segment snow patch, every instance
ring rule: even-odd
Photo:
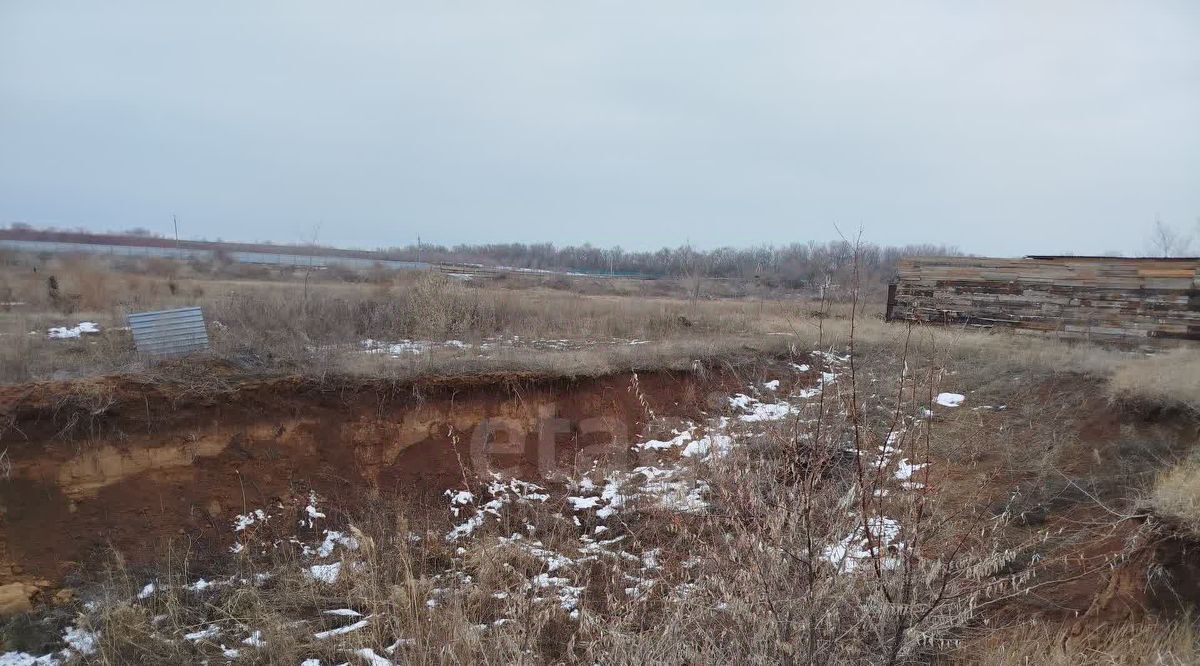
[[[254,630],[247,638],[243,639],[242,643],[252,647],[262,647],[266,646],[266,642],[262,637],[262,632],[259,630]]]
[[[238,532],[243,531],[248,527],[258,522],[266,522],[270,517],[261,509],[256,509],[255,511],[245,514],[240,514],[235,517],[233,531]]]
[[[97,334],[101,331],[99,325],[94,322],[81,322],[73,327],[53,327],[48,329],[47,334],[50,339],[74,339],[79,338],[85,334]]]
[[[340,575],[342,565],[341,561],[329,564],[322,564],[312,565],[309,569],[309,574],[312,579],[328,584],[332,584],[336,582]]]
[[[587,509],[596,508],[599,504],[602,498],[598,497],[568,497],[567,499],[571,504],[573,509],[577,511]]]
[[[676,436],[669,440],[650,440],[637,444],[636,448],[644,450],[662,450],[680,446],[692,439],[693,435],[691,431],[676,431]]]
[[[99,637],[96,633],[70,626],[64,631],[63,640],[70,649],[84,656],[92,654],[96,649],[96,644]]]
[[[190,641],[198,641],[213,638],[217,636],[221,633],[221,629],[215,625],[211,625],[201,630],[185,634],[184,633],[183,639]]]
[[[0,654],[0,666],[54,666],[60,663],[53,655],[34,656],[27,653],[11,651],[6,653]]]
[[[360,547],[357,539],[352,536],[348,536],[339,531],[331,530],[326,530],[324,540],[316,550],[315,555],[319,558],[324,558],[330,556],[333,552],[336,545],[340,545],[349,550],[356,550]],[[304,550],[306,554],[315,554],[306,546]]]
[[[907,458],[900,460],[897,465],[897,469],[895,475],[894,475],[897,480],[904,481],[910,480],[913,474],[923,468],[926,464],[909,464]]]
[[[888,554],[891,547],[902,548],[903,543],[894,543],[902,528],[898,521],[880,515],[867,521],[870,539],[864,532],[861,524],[856,526],[852,533],[837,543],[823,548],[823,559],[832,564],[839,572],[852,573],[871,557],[879,557],[882,569],[895,569],[900,563],[897,558]]]
[[[362,648],[355,651],[356,655],[364,659],[368,666],[395,666],[392,661],[377,654],[370,648]]]
[[[369,625],[368,619],[363,619],[352,624],[325,631],[315,633],[314,638],[320,640],[357,631]]]
[[[688,444],[681,454],[684,457],[706,459],[711,456],[721,457],[729,454],[732,450],[734,442],[733,438],[727,435],[714,433],[705,436]]]
[[[944,392],[939,394],[934,401],[939,405],[947,407],[958,407],[964,402],[965,396],[960,394]]]

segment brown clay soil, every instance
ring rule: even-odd
[[[330,501],[325,506],[353,507],[377,493],[397,494],[417,507],[431,505],[445,489],[462,485],[465,474],[477,467],[472,451],[486,450],[491,467],[517,467],[525,478],[538,478],[539,442],[552,437],[557,464],[570,467],[581,448],[614,439],[588,425],[616,423],[631,438],[645,429],[647,404],[659,415],[698,418],[710,391],[728,393],[743,382],[730,370],[698,374],[670,372],[641,373],[635,382],[631,372],[581,380],[511,375],[398,383],[357,379],[315,381],[288,376],[239,382],[216,371],[208,386],[153,381],[145,376],[119,376],[68,382],[49,382],[0,388],[0,447],[7,447],[9,479],[0,485],[0,585],[35,580],[57,581],[87,570],[115,547],[131,565],[150,564],[161,557],[169,542],[194,554],[223,552],[232,542],[231,525],[237,515],[311,489]],[[477,426],[491,422],[493,434],[472,450]],[[607,450],[617,456],[630,450],[626,442],[616,441]]]
[[[317,381],[297,377],[243,378],[232,369],[204,368],[187,382],[131,375],[0,388],[0,449],[5,449],[8,480],[0,484],[0,585],[35,582],[40,588],[86,574],[115,548],[131,566],[152,565],[170,548],[185,548],[194,560],[226,551],[235,539],[231,527],[237,515],[312,490],[328,500],[323,506],[353,508],[382,494],[401,498],[417,512],[446,516],[443,492],[481,469],[475,453],[484,449],[491,468],[511,468],[522,479],[544,479],[546,440],[560,470],[586,464],[579,456],[609,440],[611,434],[591,432],[588,423],[617,423],[623,435],[602,450],[614,458],[629,454],[628,442],[647,430],[648,407],[660,417],[702,418],[714,395],[722,398],[744,387],[749,378],[730,368],[697,373],[659,372],[569,379],[512,374],[398,382],[360,378]],[[1016,487],[1032,498],[1014,529],[1014,541],[1027,541],[1046,530],[1055,536],[1037,551],[1055,561],[1042,564],[1036,588],[997,607],[991,618],[1003,625],[1036,616],[1052,621],[1122,622],[1150,611],[1189,607],[1200,598],[1200,545],[1144,515],[1117,520],[1104,508],[1062,485],[1061,479],[1101,475],[1123,456],[1122,448],[1160,438],[1164,455],[1195,444],[1197,425],[1191,416],[1117,410],[1084,382],[1043,385],[1028,398],[1035,403],[1075,392],[1069,418],[1053,426],[1068,434],[1054,443],[1060,450],[1030,451],[1054,461],[1063,476],[1040,477],[1003,449],[1037,433],[1023,431],[1020,404],[1004,412],[955,412],[967,436],[994,438],[977,449],[991,453],[960,460],[943,451],[940,490],[947,501],[1001,506]],[[476,429],[486,421],[493,431],[479,450]],[[956,425],[950,421],[939,427],[953,439]]]
[[[1191,413],[1144,406],[1114,404],[1107,398],[1098,380],[1069,376],[1039,383],[1002,411],[958,411],[940,429],[945,440],[976,438],[972,448],[979,453],[959,458],[943,450],[941,496],[952,504],[987,506],[994,516],[1006,508],[1015,516],[1007,532],[1008,543],[1019,552],[1014,569],[1036,572],[1019,591],[1015,590],[984,613],[993,628],[1030,622],[1065,623],[1076,635],[1096,626],[1140,620],[1149,614],[1191,611],[1200,600],[1200,541],[1155,515],[1150,506],[1133,501],[1164,466],[1200,445],[1200,422]]]

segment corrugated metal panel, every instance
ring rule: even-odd
[[[199,306],[178,309],[137,313],[131,313],[127,317],[138,352],[153,355],[178,355],[208,349],[208,338],[202,312]]]

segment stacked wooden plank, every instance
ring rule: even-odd
[[[1072,337],[1107,339],[1136,338],[1200,340],[1200,259],[1163,259],[1047,256],[1016,259],[964,257],[913,257],[900,260],[896,284],[889,291],[888,318],[931,323],[1010,327],[1020,332],[1029,331]]]

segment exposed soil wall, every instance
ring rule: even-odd
[[[648,404],[661,415],[697,416],[707,392],[733,380],[666,372],[640,375],[635,385],[631,374],[576,380],[501,377],[472,380],[396,384],[374,381],[311,382],[290,378],[232,385],[220,391],[195,394],[129,377],[11,387],[0,393],[0,425],[7,424],[0,447],[7,447],[8,479],[0,483],[0,585],[43,579],[58,581],[115,546],[133,565],[154,562],[170,539],[200,554],[228,547],[234,516],[296,491],[310,489],[333,500],[330,505],[351,507],[376,491],[400,494],[418,505],[463,482],[465,469],[517,467],[526,478],[544,477],[553,464],[571,466],[580,451],[601,443],[610,456],[629,450],[621,435],[633,436],[644,428]]]

